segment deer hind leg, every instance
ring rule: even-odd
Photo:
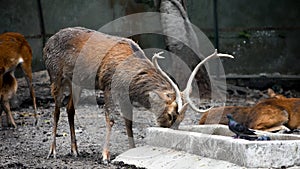
[[[8,101],[5,101],[1,100],[1,108],[6,112],[8,120],[7,118],[7,122],[10,121],[10,123],[15,127],[13,128],[17,128],[17,126],[12,115],[12,112],[10,110],[10,106]]]
[[[108,164],[110,160],[110,156],[109,145],[111,133],[112,126],[114,125],[114,120],[111,114],[114,110],[112,98],[110,93],[111,92],[107,90],[104,92],[105,106],[105,112],[106,130],[106,135],[105,142],[103,148],[102,155],[104,164]]]
[[[51,86],[51,91],[55,101],[55,109],[53,113],[53,121],[52,138],[52,144],[51,142],[49,153],[47,157],[48,159],[52,154],[55,159],[56,157],[56,141],[57,127],[60,115],[60,111],[62,96],[62,88],[64,88],[60,86],[61,84],[56,85],[58,84],[53,83]]]
[[[74,108],[76,108],[78,105],[80,98],[82,90],[82,89],[81,87],[74,84],[73,83],[71,87],[70,85],[70,88],[72,92],[71,96],[72,96]]]
[[[49,153],[47,157],[48,159],[52,154],[55,159],[56,157],[56,139],[57,127],[59,119],[60,113],[60,108],[57,103],[56,105],[55,103],[55,109],[53,113],[53,117],[54,119],[53,123],[52,138],[52,144],[51,142]]]
[[[5,113],[6,111],[7,117],[12,125],[15,127],[13,128],[17,128],[17,126],[10,110],[9,102],[8,101],[0,104],[2,104],[3,111],[4,109]]]
[[[283,125],[286,124],[287,124],[289,120],[289,115],[287,111],[286,110],[282,110],[278,108],[274,107],[263,107],[256,112],[258,116],[257,115],[257,119],[253,120],[253,122],[252,124],[250,123],[249,127],[258,130],[267,131],[272,132],[281,130],[285,130],[290,131]]]
[[[282,132],[289,132],[290,130],[290,129],[283,125],[279,125],[281,126],[275,126],[264,130],[262,131],[273,132],[277,131]]]
[[[26,81],[30,91],[30,95],[32,99],[33,103],[34,112],[35,120],[35,124],[36,126],[38,122],[37,113],[36,98],[34,90],[32,83],[32,74],[31,63],[31,59],[29,63],[29,61],[27,61],[23,63],[21,63],[21,69],[24,74]]]
[[[0,106],[0,122],[2,127],[3,127],[3,123],[2,116],[3,109],[1,105]]]
[[[74,122],[75,110],[74,106],[73,99],[74,98],[70,97],[67,107],[68,120],[70,129],[71,139],[71,152],[76,158],[78,155],[78,151],[77,147],[75,131]]]

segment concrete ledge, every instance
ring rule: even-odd
[[[179,129],[181,130],[175,130],[164,128],[151,128],[147,129],[147,135],[146,140],[148,145],[153,146],[169,148],[182,151],[202,156],[231,162],[241,166],[252,168],[267,168],[274,167],[276,168],[284,166],[288,167],[289,166],[300,165],[300,137],[296,135],[278,134],[271,134],[271,141],[251,141],[240,139],[235,139],[229,136],[230,132],[227,126],[219,125],[198,125],[196,126],[184,126]]]
[[[201,133],[210,135],[229,136],[231,136],[230,137],[234,135],[234,133],[230,131],[226,125],[214,124],[210,124],[206,125],[190,125],[180,126],[179,129],[180,130],[184,131]],[[300,135],[292,134],[286,134],[276,133],[266,132],[257,130],[254,132],[258,135],[265,135],[269,136],[272,140],[300,140]]]

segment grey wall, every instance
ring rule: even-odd
[[[272,73],[289,74],[300,74],[300,55],[297,51],[300,45],[297,41],[300,37],[300,1],[294,0],[245,0],[218,0],[219,41],[219,45],[220,51],[224,52],[231,53],[235,56],[235,60],[228,60],[224,61],[224,65],[226,73],[245,74]],[[192,22],[202,29],[214,42],[214,34],[213,30],[214,26],[213,19],[213,0],[204,0],[196,1],[189,1],[188,9]]]
[[[241,3],[245,1],[231,0],[233,2],[231,6],[224,2],[219,4],[220,6],[224,6],[224,8],[220,8],[219,14],[220,18],[221,38],[221,49],[234,52],[237,58],[232,65],[225,65],[227,72],[237,73],[242,72],[245,74],[250,74],[263,72],[270,73],[277,72],[283,74],[300,74],[300,68],[298,65],[300,62],[300,56],[296,49],[300,46],[297,41],[300,37],[300,10],[299,12],[300,1],[294,0],[277,0],[251,1],[249,4]],[[243,30],[248,34],[245,38]],[[240,12],[239,9],[243,9]]]
[[[225,73],[238,74],[279,73],[284,75],[289,74],[296,75],[300,75],[300,57],[297,50],[300,46],[298,42],[300,35],[300,16],[299,11],[300,1],[296,0],[224,0],[218,0],[219,34],[219,47],[220,51],[234,54],[237,59],[224,61]],[[50,36],[62,28],[73,26],[82,26],[93,29],[99,29],[100,27],[113,20],[130,13],[148,11],[157,11],[156,7],[151,7],[145,4],[137,4],[132,0],[41,0],[45,29],[46,37]],[[24,34],[28,40],[33,50],[34,58],[33,63],[35,71],[43,69],[43,65],[41,61],[42,51],[42,40],[37,0],[0,0],[0,33],[8,31],[15,31]],[[214,41],[213,0],[188,0],[188,11],[191,21],[202,30]],[[143,35],[139,37],[139,42],[143,48],[154,47],[152,46],[165,48],[162,37],[156,36]]]

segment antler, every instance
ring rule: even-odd
[[[181,95],[181,93],[178,87],[171,79],[160,67],[158,64],[157,59],[164,59],[164,57],[160,55],[164,52],[162,51],[163,52],[155,53],[152,58],[152,62],[154,66],[158,71],[159,72],[169,81],[171,85],[174,89],[176,94],[176,101],[178,108],[178,112],[181,112],[181,108],[182,109],[186,106],[183,106]]]
[[[202,110],[197,108],[193,102],[191,100],[189,96],[192,91],[192,82],[196,74],[202,65],[210,59],[217,57],[224,57],[235,58],[231,55],[219,53],[218,55],[217,50],[217,48],[214,53],[202,60],[195,68],[191,74],[188,80],[187,85],[184,91],[183,90],[183,94],[187,103],[189,103],[191,107],[194,111],[202,113],[207,111],[211,109],[213,107],[211,107],[207,109]]]
[[[234,58],[232,55],[219,53],[218,55],[217,50],[215,50],[215,52],[201,61],[195,68],[191,74],[188,80],[185,90],[182,92],[185,98],[186,102],[183,106],[181,95],[181,93],[178,87],[170,78],[160,67],[158,64],[157,59],[164,59],[164,57],[159,54],[162,54],[164,52],[155,53],[153,57],[152,58],[152,62],[157,70],[168,80],[174,89],[176,94],[176,102],[178,106],[178,112],[182,112],[183,109],[186,109],[187,104],[189,104],[194,111],[202,113],[207,111],[214,107],[212,107],[202,110],[197,108],[195,104],[192,101],[189,96],[192,91],[192,82],[196,74],[202,65],[210,59],[217,57],[225,57]]]

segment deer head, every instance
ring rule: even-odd
[[[192,82],[196,74],[202,65],[209,60],[213,58],[220,57],[224,57],[235,58],[231,55],[218,53],[216,49],[215,52],[201,61],[195,68],[192,72],[188,80],[186,87],[183,91],[180,91],[178,87],[171,79],[160,67],[157,61],[157,59],[163,59],[164,57],[160,55],[164,52],[155,53],[153,57],[152,58],[152,62],[154,66],[162,75],[164,77],[167,79],[173,88],[175,92],[175,99],[170,99],[170,97],[166,98],[168,94],[166,93],[162,93],[158,94],[158,97],[162,98],[162,100],[166,100],[170,102],[164,106],[165,108],[164,112],[167,112],[160,115],[163,117],[159,117],[157,120],[160,126],[165,127],[170,127],[174,129],[177,129],[182,120],[184,119],[185,113],[189,105],[193,110],[197,112],[202,113],[206,112],[212,108],[212,107],[205,109],[202,110],[196,107],[196,106],[191,100],[189,95],[192,93]]]

